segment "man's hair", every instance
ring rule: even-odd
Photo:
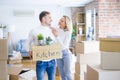
[[[50,12],[46,11],[42,11],[39,15],[39,20],[42,21],[42,18],[48,14],[50,14]]]

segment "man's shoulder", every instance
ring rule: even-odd
[[[40,26],[38,26],[36,27],[31,29],[32,31],[40,29]]]

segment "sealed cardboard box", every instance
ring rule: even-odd
[[[100,65],[87,65],[87,80],[120,80],[120,71],[109,70],[105,70],[101,69]]]
[[[8,74],[7,65],[7,61],[5,60],[0,60],[0,80],[7,80],[8,78]]]
[[[9,58],[8,63],[9,64],[19,64],[23,61],[21,59],[11,60]]]
[[[36,70],[36,61],[30,60],[22,60],[23,68],[28,68],[34,70]]]
[[[119,69],[120,71],[120,53],[118,52],[101,52],[101,65],[102,69],[113,69],[114,71],[114,69],[118,70]]]
[[[79,33],[76,37],[76,42],[85,41],[86,40],[86,36],[84,34],[80,35]]]
[[[0,60],[7,60],[8,58],[8,50],[7,39],[0,39]]]
[[[84,80],[84,75],[82,75],[75,73],[74,76],[74,80]]]
[[[74,75],[74,80],[80,80],[80,75],[76,73]]]
[[[84,72],[86,72],[86,64],[81,64],[78,62],[76,62],[75,65],[75,73],[76,73],[80,75],[84,75]]]
[[[62,58],[62,45],[59,43],[53,43],[55,44],[41,46],[34,46],[32,47],[33,53],[33,59],[34,61],[39,60],[44,60],[55,59]]]
[[[120,52],[120,38],[100,38],[100,51],[109,52]]]
[[[76,45],[75,43],[76,53],[85,54],[95,52],[97,52],[95,53],[99,52],[99,41],[80,41],[82,42],[77,42]]]
[[[80,74],[80,66],[79,62],[75,62],[75,73]]]
[[[37,80],[37,77],[33,77],[33,79],[31,80]]]
[[[100,53],[92,53],[90,54],[77,54],[77,62],[79,62],[81,64],[100,64],[100,56],[101,58]]]
[[[84,72],[84,80],[87,80],[87,72]]]
[[[58,67],[56,67],[56,76],[60,76],[60,75]]]

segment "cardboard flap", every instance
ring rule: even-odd
[[[18,64],[20,65],[8,65],[8,74],[16,75],[20,75],[19,74],[22,70],[22,64]]]

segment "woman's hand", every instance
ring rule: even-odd
[[[52,32],[56,38],[58,36],[58,32],[57,29],[56,29],[52,27],[49,28],[53,31]]]

